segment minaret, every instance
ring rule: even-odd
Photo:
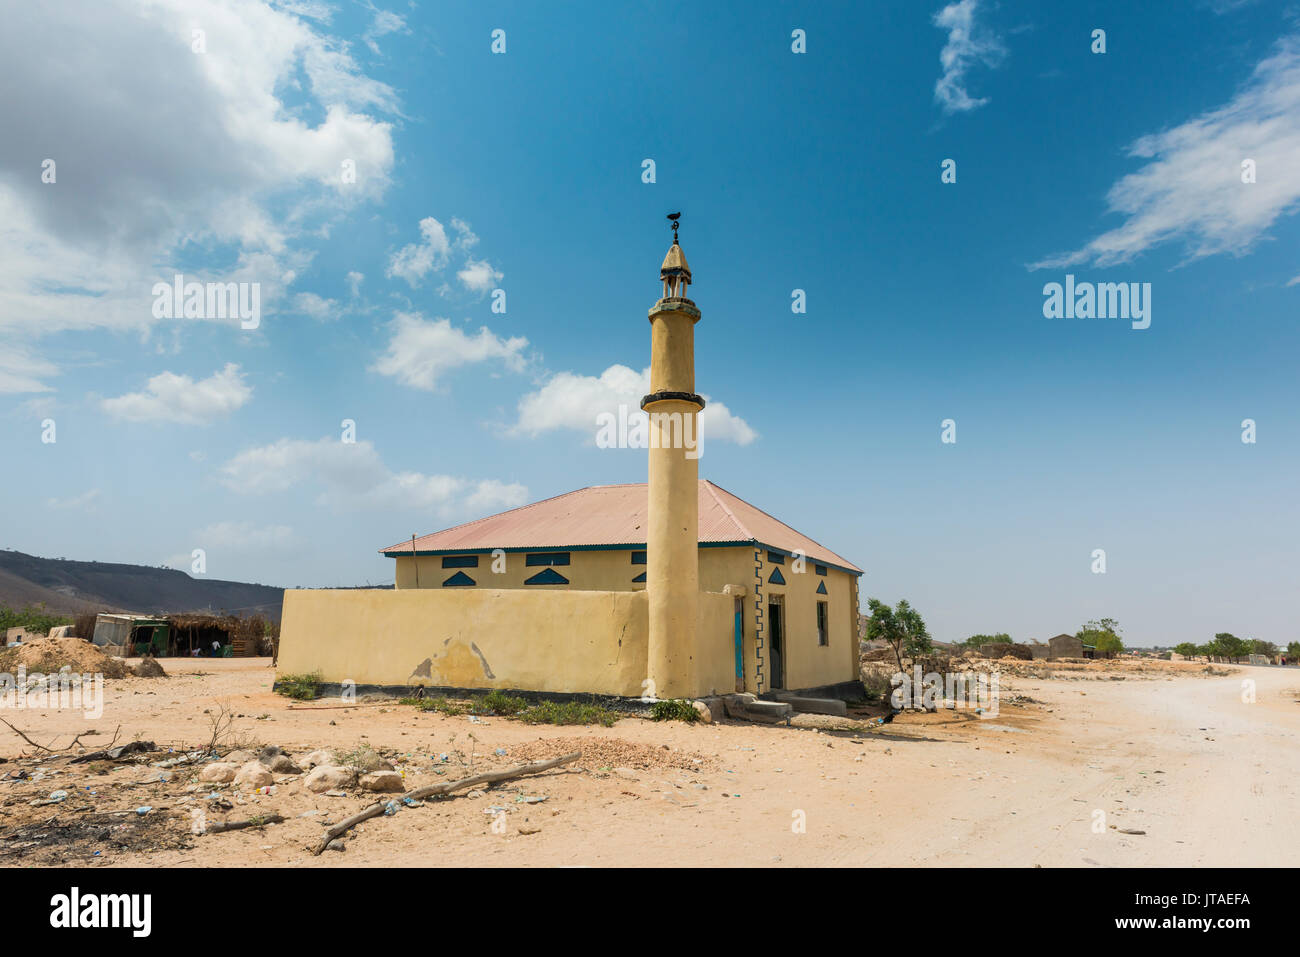
[[[653,694],[660,699],[695,696],[693,655],[696,649],[698,578],[698,414],[705,403],[695,392],[694,361],[694,326],[702,314],[686,294],[692,276],[677,238],[677,214],[672,214],[674,239],[660,269],[664,295],[648,312],[652,333],[650,393],[641,400],[641,408],[649,414],[647,563],[646,582],[649,606],[648,673]]]

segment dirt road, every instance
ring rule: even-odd
[[[169,678],[109,681],[100,732],[193,746],[206,739],[211,714],[222,702],[234,708],[242,734],[299,753],[316,747],[389,749],[412,787],[458,776],[466,759],[480,767],[512,764],[540,745],[589,749],[583,770],[558,772],[375,819],[349,837],[346,852],[312,857],[303,849],[318,840],[322,822],[339,820],[373,800],[358,793],[342,798],[313,794],[291,778],[273,796],[230,794],[232,819],[276,810],[289,820],[262,830],[188,837],[188,811],[209,793],[183,770],[166,781],[148,767],[107,769],[87,784],[63,770],[40,780],[0,783],[0,862],[229,866],[468,865],[891,865],[1102,865],[1300,865],[1300,669],[1239,667],[1230,677],[1202,677],[1192,670],[1062,679],[1014,678],[1003,681],[1004,700],[1019,694],[1032,699],[982,721],[967,712],[904,716],[871,732],[729,723],[694,725],[625,719],[612,728],[561,728],[425,713],[398,705],[300,710],[270,691],[272,672],[264,659],[168,661]],[[82,810],[70,802],[39,818],[76,823],[78,813],[126,814],[137,805],[152,805],[179,839],[87,851],[74,841],[23,851],[37,824],[28,802],[71,782]],[[40,741],[67,738],[90,726],[78,712],[7,711],[1,715]],[[0,755],[12,759],[32,748],[0,726]],[[619,767],[617,745],[664,756]],[[1256,681],[1255,703],[1243,702],[1242,681]]]

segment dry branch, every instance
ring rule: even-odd
[[[581,757],[581,752],[572,752],[556,758],[517,766],[497,771],[487,772],[458,780],[427,786],[408,793],[404,797],[414,800],[445,794],[479,784],[496,782],[539,773],[561,765],[572,763]],[[330,842],[360,823],[384,813],[388,802],[381,801],[328,828],[313,854],[318,855],[324,851]]]
[[[203,832],[210,834],[239,830],[252,827],[259,827],[270,824],[282,823],[285,819],[280,814],[271,814],[264,817],[260,817],[234,821],[216,822],[206,825]]]

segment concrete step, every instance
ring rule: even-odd
[[[725,695],[722,700],[728,717],[744,720],[772,723],[788,723],[793,710],[787,702],[761,700],[749,693]]]
[[[794,711],[804,713],[815,713],[836,716],[847,716],[847,706],[845,701],[839,699],[808,697],[789,692],[776,692],[774,696],[778,702],[788,703]]]

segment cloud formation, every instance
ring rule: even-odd
[[[371,367],[372,371],[391,377],[408,386],[430,391],[434,390],[445,373],[464,365],[498,360],[511,371],[522,371],[525,365],[523,353],[529,342],[525,337],[500,338],[485,327],[480,328],[477,335],[469,335],[445,318],[427,320],[415,313],[399,313],[388,325],[390,337],[387,349]]]
[[[438,514],[480,514],[525,504],[528,490],[523,485],[492,479],[469,479],[448,475],[389,470],[370,441],[346,443],[332,437],[313,441],[284,438],[274,443],[243,450],[220,468],[220,479],[228,488],[246,494],[281,493],[304,485],[318,488],[316,504],[342,509],[401,508],[432,510]]]
[[[189,376],[165,372],[150,378],[144,391],[101,400],[101,408],[113,417],[133,422],[166,422],[184,424],[207,424],[226,417],[246,404],[254,391],[246,383],[238,365],[229,362],[222,370],[197,382]]]
[[[991,31],[976,22],[976,16],[979,0],[959,0],[942,8],[933,18],[934,25],[948,32],[947,41],[940,53],[942,73],[935,86],[935,100],[947,114],[971,111],[989,102],[988,97],[978,98],[972,97],[967,90],[967,73],[975,66],[995,66],[1005,57],[1005,48],[1001,40]]]
[[[627,407],[629,420],[646,415],[639,408],[640,399],[650,391],[649,367],[640,372],[616,363],[597,376],[587,376],[566,372],[555,374],[537,390],[524,396],[518,404],[518,421],[509,429],[512,434],[532,436],[561,429],[583,433],[594,443],[597,430],[597,416],[607,413],[618,417],[620,404]],[[707,405],[699,417],[700,430],[706,441],[727,441],[746,446],[757,438],[757,432],[740,417],[733,414],[725,404],[704,396]]]
[[[1300,36],[1281,39],[1273,53],[1256,67],[1250,79],[1229,103],[1165,131],[1143,136],[1129,146],[1127,155],[1147,161],[1142,168],[1121,178],[1106,194],[1107,209],[1124,217],[1122,224],[1097,236],[1081,248],[1047,258],[1030,268],[1057,268],[1090,262],[1102,267],[1124,263],[1159,244],[1179,240],[1186,244],[1190,260],[1220,253],[1247,254],[1279,217],[1294,213],[1300,206],[1300,38]],[[1243,183],[1243,162],[1253,160],[1256,182]]]
[[[207,270],[199,281],[259,281],[267,307],[286,284],[281,279],[311,259],[301,242],[321,226],[385,192],[394,159],[391,124],[379,116],[398,113],[395,91],[361,72],[342,40],[325,32],[324,9],[312,3],[275,4],[261,0],[66,0],[34,5],[0,32],[0,86],[25,92],[5,102],[5,134],[0,140],[0,347],[60,332],[98,328],[144,332],[159,321],[151,314],[149,288],[181,271],[178,261],[206,252]],[[8,390],[38,390],[49,371],[7,377]],[[356,172],[352,183],[342,175],[347,164]]]

